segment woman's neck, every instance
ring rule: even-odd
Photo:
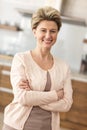
[[[51,69],[54,63],[53,57],[52,56],[50,52],[51,51],[46,51],[45,49],[45,51],[35,48],[35,49],[31,51],[31,54],[33,59],[42,69],[46,70]]]
[[[52,56],[50,52],[50,50],[43,49],[35,48],[36,49],[32,50],[32,54],[35,55],[41,59],[48,59],[52,57]]]

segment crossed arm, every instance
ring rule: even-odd
[[[18,86],[22,89],[26,89],[24,90],[28,91],[32,90],[29,84],[28,80],[25,80],[21,79],[18,84]],[[58,99],[58,101],[62,99],[63,99],[64,95],[64,90],[62,89],[58,89],[60,90],[56,91]]]
[[[71,106],[72,102],[68,105],[67,105],[69,101],[65,98],[64,100],[64,89],[60,89],[57,91],[56,92],[58,99],[59,100],[49,103],[50,104],[41,105],[39,106],[45,110],[47,110],[53,112],[58,112],[58,111],[62,112],[66,111],[65,112],[69,110]],[[27,91],[34,91],[32,90],[31,89],[31,88],[29,84],[28,80],[20,80],[20,82],[18,84],[21,89],[25,89]]]

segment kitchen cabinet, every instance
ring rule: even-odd
[[[4,55],[0,55],[0,111],[4,110],[4,107],[11,102],[13,98],[12,87],[10,81],[10,71],[11,67],[12,57]]]
[[[69,112],[63,113],[61,113],[61,126],[67,128],[69,128],[73,130],[87,130],[87,82],[80,81],[76,80],[72,80],[73,92],[73,104]]]
[[[3,108],[12,101],[13,97],[11,84],[10,81],[10,75],[9,77],[10,71],[10,66],[2,65],[0,65],[0,106],[4,107]]]

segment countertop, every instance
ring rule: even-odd
[[[71,79],[74,80],[81,81],[82,82],[86,82],[87,84],[87,74],[82,73],[75,71],[71,71]]]
[[[4,65],[11,66],[12,61],[13,57],[12,56],[2,55],[0,53],[0,65]]]

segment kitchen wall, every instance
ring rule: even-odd
[[[35,40],[32,33],[30,25],[30,22],[31,18],[29,17],[25,17],[20,13],[18,12],[17,8],[27,8],[28,10],[28,5],[31,11],[32,7],[34,9],[41,5],[43,3],[42,0],[39,2],[41,3],[36,4],[35,8],[31,6],[33,6],[31,0],[30,1],[30,3],[26,0],[25,3],[28,2],[28,4],[24,4],[24,0],[20,1],[22,2],[15,0],[15,3],[14,0],[0,0],[0,20],[1,24],[8,24],[12,26],[14,25],[18,25],[19,27],[23,29],[23,31],[12,31],[8,30],[0,29],[0,53],[8,54],[9,55],[13,55],[17,52],[21,51],[25,51],[25,50],[34,48],[35,46]],[[60,32],[59,33],[58,39],[56,44],[53,49],[52,52],[55,56],[60,57],[69,63],[72,70],[74,70],[79,71],[80,69],[82,55],[83,45],[83,40],[85,36],[87,31],[87,27],[83,26],[66,23],[63,22],[63,24]],[[57,4],[53,3],[55,4],[52,6],[56,6],[57,9]],[[47,2],[46,0],[45,2]],[[52,0],[51,2],[53,2]],[[61,4],[60,5],[61,7]]]
[[[73,18],[80,18],[82,21],[83,19],[86,25],[85,29],[86,27],[86,33],[83,41],[82,57],[81,55],[82,60],[81,63],[82,61],[81,65],[82,63],[81,67],[81,71],[85,71],[84,70],[83,68],[87,68],[87,57],[86,59],[87,56],[87,0],[63,0],[63,2],[61,10],[61,15],[67,16]],[[86,42],[84,43],[85,40]]]
[[[71,70],[74,70],[79,71],[80,69],[81,62],[83,50],[83,42],[84,36],[86,32],[86,30],[84,26],[73,25],[71,24],[63,23],[61,30],[59,33],[59,34],[58,38],[57,43],[54,47],[53,52],[56,56],[62,57],[62,59],[63,59],[69,63],[71,68],[73,69]]]

